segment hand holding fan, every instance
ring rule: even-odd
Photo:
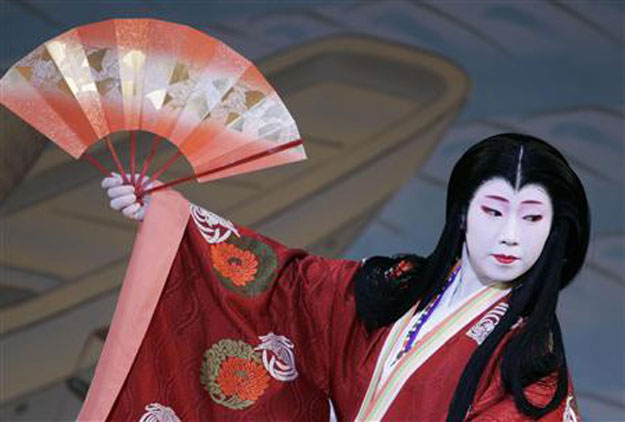
[[[85,150],[101,139],[105,140],[117,169],[126,183],[134,184],[138,196],[193,179],[203,182],[302,160],[306,157],[296,124],[279,96],[253,64],[220,41],[190,27],[153,19],[113,19],[74,28],[42,44],[10,68],[0,81],[0,102],[75,158],[87,159],[107,176],[111,173]],[[177,153],[152,175],[149,181],[154,181],[183,154],[193,168],[193,174],[146,190],[139,182],[146,175],[160,139],[167,139],[177,147]],[[121,131],[130,131],[130,163],[127,176],[108,135]],[[150,153],[140,167],[135,160],[135,134],[137,130],[154,133],[154,140]]]

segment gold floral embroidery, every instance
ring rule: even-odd
[[[270,378],[261,361],[260,354],[245,342],[228,339],[222,339],[205,352],[201,372],[201,381],[212,400],[221,405],[236,410],[240,410],[251,406],[266,390],[269,384]]]

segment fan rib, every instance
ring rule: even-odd
[[[178,150],[162,167],[161,169],[160,169],[151,176],[150,181],[150,182],[154,182],[157,178],[161,176],[163,172],[165,172],[182,154],[180,150]]]
[[[97,159],[86,152],[85,151],[82,155],[82,159],[83,158],[93,165],[106,177],[110,176],[110,171],[107,170]]]
[[[131,184],[135,185],[136,180],[135,179],[135,133],[134,131],[130,131],[130,176]]]
[[[107,135],[105,138],[106,144],[118,169],[124,182],[124,184],[129,184],[129,180],[127,179],[125,171],[122,165],[116,152],[115,148],[112,144],[109,137]]]
[[[160,143],[161,139],[157,134],[154,134],[153,141],[152,140],[151,150],[149,155],[146,159],[143,165],[139,180],[143,180],[143,179],[146,175],[148,171],[152,161],[155,155],[155,152],[157,147]]]
[[[298,139],[261,152],[222,166],[207,170],[198,174],[194,174],[171,181],[166,183],[146,190],[142,192],[142,195],[146,195],[150,193],[177,185],[193,179],[198,179],[207,175],[228,169],[229,168],[250,162],[254,160],[286,150],[303,144],[303,139]],[[151,176],[156,179],[155,175]]]

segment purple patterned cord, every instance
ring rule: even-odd
[[[417,320],[415,324],[408,334],[408,340],[402,350],[401,349],[394,361],[398,360],[411,349],[419,332],[440,302],[441,298],[456,276],[461,267],[459,264],[455,271],[450,276],[442,291],[437,296],[425,309],[421,316]]]

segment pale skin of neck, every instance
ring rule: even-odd
[[[461,263],[461,268],[459,274],[457,275],[461,280],[451,297],[449,305],[453,307],[460,302],[462,302],[468,297],[484,287],[497,283],[496,281],[490,280],[483,280],[478,277],[472,267],[468,256],[468,252],[466,242],[463,241]]]

